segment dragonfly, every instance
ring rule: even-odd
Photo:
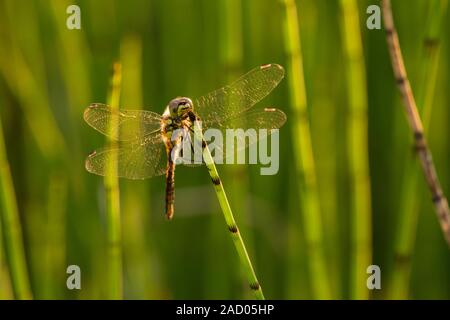
[[[83,117],[86,123],[118,144],[90,153],[85,162],[85,168],[91,173],[103,176],[110,174],[107,168],[109,160],[116,162],[114,176],[131,179],[144,179],[157,176],[165,175],[166,180],[165,199],[165,214],[169,220],[173,218],[174,213],[175,167],[183,156],[180,146],[186,142],[193,145],[194,121],[201,121],[201,130],[213,128],[224,132],[228,129],[235,128],[238,123],[241,129],[266,129],[269,135],[273,129],[279,129],[286,121],[286,116],[283,111],[275,108],[254,108],[255,104],[268,95],[280,82],[284,76],[284,68],[277,64],[266,64],[253,69],[232,83],[195,99],[184,97],[176,97],[169,102],[162,115],[152,111],[142,110],[114,109],[105,104],[94,103],[85,109]],[[181,163],[189,165],[196,164],[186,161]],[[203,139],[201,146],[205,149],[206,143]],[[243,144],[245,148],[254,141]],[[224,157],[229,156],[223,148]]]

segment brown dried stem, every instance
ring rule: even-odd
[[[395,27],[392,13],[390,0],[381,0],[386,36],[389,51],[396,81],[402,97],[408,121],[413,133],[416,151],[419,157],[424,175],[431,193],[437,216],[448,245],[450,246],[450,214],[447,199],[442,191],[430,150],[425,137],[422,124],[404,64],[398,37]]]

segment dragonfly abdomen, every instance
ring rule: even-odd
[[[173,218],[174,210],[174,181],[175,167],[175,163],[170,159],[168,162],[167,166],[166,179],[166,215],[167,219],[171,220]]]
[[[166,183],[166,216],[169,221],[173,218],[174,210],[174,192],[175,168],[177,159],[179,156],[182,137],[181,135],[178,135],[173,144],[168,137],[162,137],[166,145],[167,158]],[[170,131],[167,133],[171,133]]]

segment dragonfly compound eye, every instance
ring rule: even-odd
[[[187,111],[188,110],[192,109],[192,101],[188,98],[183,98],[185,97],[178,99],[178,103],[177,108],[179,113],[183,113]]]
[[[188,98],[183,97],[179,97],[174,99],[169,103],[169,108],[170,114],[174,116],[183,113],[187,110],[192,108],[192,101]]]

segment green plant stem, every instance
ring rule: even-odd
[[[230,83],[238,78],[242,73],[243,48],[242,9],[242,0],[220,0],[219,8],[221,9],[220,42],[220,56],[225,82]],[[249,208],[249,197],[250,193],[249,186],[249,174],[246,166],[229,166],[224,167],[225,177],[228,177],[228,194],[236,207],[239,208],[240,214],[237,218],[241,227],[241,231],[246,235],[246,242],[249,253],[253,252],[253,233],[250,227],[252,217]],[[231,274],[229,278],[223,277],[221,286],[229,292],[236,287],[230,279],[234,279],[240,276]],[[222,245],[223,239],[218,235],[216,235],[217,224],[222,222],[213,220],[213,228],[212,235],[213,241],[210,245]],[[215,267],[221,264],[220,268],[226,271],[227,266],[215,260]],[[251,297],[246,289],[247,297]],[[232,95],[229,99],[236,99]],[[233,254],[230,250],[229,254]]]
[[[49,271],[42,276],[45,288],[42,288],[42,295],[43,299],[56,299],[60,298],[66,288],[60,284],[64,283],[66,275],[58,272],[67,268],[66,253],[66,218],[67,180],[65,176],[53,173],[50,178],[48,188],[48,205],[46,221],[47,227],[45,253]]]
[[[4,245],[2,232],[1,219],[0,217],[0,284],[1,282],[0,291],[0,300],[10,300],[14,298],[11,286],[11,282],[8,270],[6,258],[4,250]]]
[[[414,248],[417,228],[417,223],[419,216],[420,199],[417,195],[419,192],[419,172],[416,162],[409,161],[405,164],[402,185],[402,194],[400,198],[400,206],[397,233],[394,246],[394,264],[390,282],[390,288],[388,291],[388,297],[392,299],[407,299],[408,297],[410,276],[412,263],[412,256]],[[423,120],[424,131],[427,132],[429,126],[437,77],[439,63],[441,24],[448,5],[448,0],[429,0],[428,5],[429,11],[423,43],[420,74],[418,91],[418,108]]]
[[[243,267],[250,287],[254,293],[257,300],[265,300],[262,289],[258,281],[248,254],[243,240],[236,223],[229,203],[222,183],[217,170],[211,154],[207,145],[204,141],[202,132],[198,122],[195,120],[194,129],[196,140],[204,142],[203,155],[204,160],[213,183],[216,194],[226,222],[229,231]]]
[[[241,0],[221,0],[220,5],[223,19],[221,26],[221,39],[220,46],[222,50],[220,51],[221,57],[227,76],[228,80],[234,80],[237,75],[239,75],[243,57],[242,24],[242,4]]]
[[[123,235],[123,259],[128,262],[124,268],[124,275],[129,275],[126,279],[130,294],[126,298],[135,299],[155,299],[161,296],[162,288],[162,279],[158,274],[159,260],[155,251],[153,241],[147,242],[153,224],[151,218],[151,192],[149,183],[139,184],[130,181],[130,183],[126,182],[121,185],[121,205],[123,212],[127,213],[122,217]],[[121,42],[121,61],[123,70],[122,75],[121,99],[122,105],[132,107],[137,110],[142,109],[143,102],[142,81],[142,39],[136,35],[126,35]],[[127,265],[132,266],[127,269]]]
[[[359,20],[357,0],[341,0],[340,4],[342,12],[342,26],[341,30],[344,41],[344,48],[346,68],[348,103],[348,120],[349,128],[347,133],[348,145],[348,161],[351,180],[351,201],[352,205],[351,214],[351,236],[352,250],[350,297],[354,299],[369,299],[369,291],[366,284],[367,275],[366,270],[371,263],[372,255],[371,199],[368,151],[367,95],[366,76]]]
[[[314,160],[307,108],[306,91],[304,81],[299,25],[296,5],[294,0],[281,0],[284,10],[284,16],[283,23],[285,50],[287,57],[287,77],[289,84],[290,103],[293,109],[292,133],[294,148],[296,176],[299,182],[299,199],[303,216],[305,237],[307,248],[307,256],[312,287],[313,298],[328,299],[332,297],[326,264],[323,242],[323,228],[319,202]],[[289,249],[299,251],[296,246]],[[299,270],[292,270],[293,274]],[[295,251],[294,255],[299,253]],[[295,286],[301,285],[296,283]]]
[[[2,123],[0,118],[0,195],[1,209],[0,214],[2,230],[3,232],[5,249],[14,295],[16,299],[32,299],[32,295],[29,282],[26,262],[22,236],[22,231],[12,178],[6,153],[6,148],[4,142]]]
[[[107,235],[107,252],[108,284],[109,288],[108,293],[110,299],[123,299],[123,280],[122,246],[120,204],[120,198],[119,183],[117,175],[118,166],[117,155],[116,153],[108,159],[107,168],[107,174],[104,179],[105,190],[106,194],[106,213]],[[120,98],[121,78],[121,64],[115,63],[113,67],[112,87],[108,102],[111,108],[118,110]],[[118,117],[112,117],[109,127],[109,137],[117,136],[118,132],[113,132],[114,128],[118,128]],[[113,141],[112,139],[108,138],[110,148],[114,148],[117,142]]]

